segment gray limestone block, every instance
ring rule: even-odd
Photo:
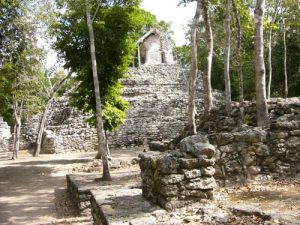
[[[200,158],[204,156],[208,157],[209,158],[213,157],[215,155],[216,151],[214,146],[210,144],[206,143],[197,143],[195,144],[194,145],[194,149],[189,153],[195,157]]]
[[[260,173],[261,172],[261,168],[258,166],[251,166],[248,168],[248,172],[252,175],[256,175]]]
[[[217,185],[215,179],[212,177],[203,177],[199,178],[196,178],[191,180],[186,184],[186,188],[188,189],[195,190],[210,190],[214,189]]]
[[[209,141],[212,145],[213,144],[220,146],[227,145],[233,142],[234,140],[234,135],[229,133],[215,133],[217,134],[212,134],[208,136]]]
[[[162,195],[166,197],[173,197],[178,196],[179,191],[179,187],[176,185],[160,185],[162,186],[158,186],[158,192]]]
[[[201,176],[201,170],[199,169],[194,169],[192,170],[185,170],[184,173],[184,177],[187,179],[193,179]]]
[[[167,145],[161,142],[157,141],[153,141],[149,143],[149,149],[152,151],[160,151],[162,152],[167,150]]]
[[[215,163],[215,159],[213,158],[209,159],[201,158],[195,159],[196,158],[192,159],[180,159],[180,167],[183,169],[198,169],[202,167],[204,167],[213,166]]]
[[[172,174],[177,173],[179,167],[179,163],[178,158],[173,156],[174,155],[168,154],[163,157],[159,159],[158,158],[157,165],[157,169],[163,174]]]
[[[184,175],[178,174],[170,174],[172,175],[167,175],[161,178],[160,181],[161,183],[166,185],[171,184],[176,184],[182,182],[184,179]]]
[[[246,142],[250,143],[263,142],[267,140],[267,132],[263,130],[257,129],[250,129],[252,130],[241,131],[243,132],[238,132],[234,133],[234,140],[238,142]]]
[[[209,141],[207,137],[202,135],[195,135],[187,137],[182,140],[181,139],[180,146],[180,151],[185,152],[190,152],[194,149],[194,145],[197,143],[209,143]]]
[[[202,168],[201,172],[202,170],[202,175],[205,176],[206,176],[210,177],[214,175],[216,170],[215,169],[213,166],[211,166],[207,167]]]
[[[258,144],[258,145],[255,152],[257,154],[255,155],[262,156],[268,156],[270,154],[270,150],[268,146],[262,143]]]

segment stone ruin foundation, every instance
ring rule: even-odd
[[[172,210],[183,206],[191,202],[200,200],[201,199],[213,199],[213,190],[216,186],[216,182],[213,176],[215,172],[214,166],[215,162],[215,155],[216,151],[213,145],[209,144],[207,139],[199,136],[192,136],[181,141],[179,150],[169,151],[163,153],[150,151],[142,154],[140,154],[140,165],[141,171],[143,196],[154,203],[158,203],[162,207],[168,210]]]

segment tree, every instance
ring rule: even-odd
[[[204,102],[205,114],[209,113],[211,109],[213,104],[212,101],[212,97],[211,76],[211,71],[213,52],[213,38],[208,7],[208,1],[206,0],[201,0],[201,5],[205,27],[206,43],[207,43],[206,48],[206,53],[205,66],[203,74],[204,93],[205,99],[204,97]]]
[[[42,77],[43,70],[40,63],[43,59],[43,51],[35,46],[37,41],[35,34],[36,28],[28,18],[30,18],[28,14],[28,1],[2,1],[0,9],[0,26],[1,32],[0,39],[1,45],[0,50],[1,54],[0,73],[0,100],[1,116],[4,116],[14,128],[13,159],[18,157],[21,126],[23,118],[28,118],[30,117],[39,111],[43,102],[43,94],[39,85],[39,82]]]
[[[230,20],[231,22],[230,13],[230,4],[229,0],[226,0],[226,20],[225,24],[226,32],[226,38],[225,57],[225,65],[224,69],[225,85],[226,105],[226,110],[228,114],[229,115],[230,115],[231,109],[231,92],[230,73],[230,51],[231,43],[231,39]]]
[[[49,109],[54,100],[55,95],[61,88],[66,81],[70,78],[71,74],[70,72],[68,75],[63,78],[53,86],[50,78],[49,78],[46,73],[45,76],[47,76],[47,79],[50,87],[46,91],[48,95],[47,97],[46,104],[45,104],[41,119],[40,119],[38,132],[36,140],[36,144],[33,156],[36,157],[38,157],[40,153],[42,141],[42,139],[46,124],[47,120],[48,112],[49,114]],[[46,85],[43,86],[46,88]]]
[[[18,158],[20,136],[22,120],[25,116],[28,117],[37,113],[40,109],[43,103],[43,94],[39,82],[42,78],[42,70],[39,62],[40,60],[38,56],[39,50],[31,47],[33,46],[28,45],[26,51],[20,52],[18,57],[13,62],[7,63],[0,69],[0,79],[1,81],[0,90],[6,90],[0,97],[0,102],[4,102],[4,106],[9,106],[9,108],[4,108],[2,112],[6,112],[9,117],[12,117],[12,124],[14,127],[13,140],[14,138],[13,149],[13,157],[14,159]]]
[[[197,35],[200,15],[201,5],[200,0],[198,0],[195,14],[193,20],[191,34],[191,61],[190,72],[188,80],[188,126],[189,134],[192,135],[197,133],[196,128],[195,117],[196,109],[194,96],[195,98],[195,87],[198,70],[197,63],[198,65],[197,48]]]
[[[269,74],[268,78],[267,95],[267,99],[270,99],[271,95],[272,74],[273,73],[272,60],[272,45],[273,29],[277,27],[276,26],[275,24],[277,19],[278,10],[281,8],[279,0],[277,0],[275,1],[275,5],[273,8],[270,3],[268,8],[269,10],[268,27],[269,31],[268,40],[268,64]],[[271,12],[272,11],[274,12]]]
[[[284,17],[282,21],[283,37],[284,53],[284,81],[285,79],[284,85],[285,83],[284,88],[285,86],[284,91],[285,89],[284,94],[284,98],[287,98],[288,96],[288,83],[287,66],[287,53],[286,36],[286,30],[285,19]]]
[[[108,156],[108,151],[107,146],[105,143],[105,138],[103,130],[102,113],[101,98],[100,94],[98,77],[97,70],[97,66],[95,48],[94,34],[90,10],[89,0],[85,0],[86,8],[87,25],[88,27],[90,43],[90,48],[92,65],[93,77],[94,89],[96,100],[96,113],[97,124],[98,146],[98,151],[101,152],[103,167],[103,180],[111,180],[110,171],[109,173]]]
[[[82,112],[91,114],[91,118],[88,120],[92,125],[96,123],[96,115],[100,116],[98,110],[101,105],[104,112],[106,107],[114,108],[122,111],[126,109],[127,101],[115,101],[116,97],[121,98],[120,93],[122,86],[119,80],[125,76],[129,66],[133,60],[132,52],[136,50],[136,41],[143,32],[145,27],[155,24],[154,17],[150,14],[139,8],[140,0],[116,1],[105,1],[100,4],[93,4],[96,2],[86,2],[82,0],[70,1],[61,0],[58,7],[65,9],[64,13],[59,14],[58,21],[52,25],[52,33],[56,38],[54,47],[65,62],[65,67],[76,74],[75,79],[78,83],[71,95],[71,104]],[[94,15],[91,21],[94,33],[95,48],[96,71],[92,67],[91,51],[92,47],[89,42],[91,32],[86,25],[87,15],[81,9],[82,7],[86,8],[86,3],[89,3],[90,15]],[[101,103],[97,102],[97,107],[95,107],[96,103],[95,89],[94,80],[96,74],[99,81],[99,88],[101,99]],[[102,135],[102,131],[98,131],[98,135]],[[104,142],[102,136],[101,146]],[[97,129],[102,129],[101,124]],[[119,120],[116,116],[114,119]]]
[[[241,50],[242,34],[241,25],[239,13],[236,5],[236,1],[234,0],[232,0],[232,7],[234,14],[235,19],[236,35],[236,50],[237,64],[238,70],[237,68],[239,80],[239,100],[241,107],[242,107],[244,100],[244,84],[243,80],[244,80],[243,76],[242,61],[242,54]],[[243,116],[243,111],[242,114]]]
[[[261,127],[269,125],[269,119],[266,99],[265,78],[264,52],[263,39],[263,24],[265,5],[265,0],[256,0],[255,17],[255,32],[254,36],[255,50],[255,59],[256,81],[256,99],[257,121],[257,125]]]

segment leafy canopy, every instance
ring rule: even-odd
[[[135,43],[139,36],[149,27],[155,24],[155,17],[149,13],[139,8],[140,0],[112,1],[102,1],[99,7],[96,1],[91,1],[91,14],[95,16],[93,24],[95,37],[95,41],[97,65],[100,93],[103,107],[104,127],[108,130],[112,130],[118,127],[125,117],[125,111],[129,106],[128,102],[121,98],[121,85],[119,80],[124,77],[130,64],[131,64],[136,47]],[[66,1],[60,0],[57,5],[65,12],[58,15],[59,19],[56,23],[52,25],[52,34],[56,36],[56,40],[54,47],[65,61],[65,67],[77,74],[76,78],[78,85],[72,95],[72,104],[84,113],[92,113],[92,118],[88,121],[95,125],[96,117],[95,100],[89,46],[88,30],[86,24],[84,0]]]

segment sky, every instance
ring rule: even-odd
[[[179,0],[143,0],[142,7],[143,8],[148,11],[155,15],[159,21],[164,20],[168,22],[172,22],[171,28],[174,32],[174,38],[176,45],[181,45],[186,43],[185,37],[185,31],[184,26],[186,26],[189,20],[193,18],[195,12],[196,2],[189,3],[187,6],[182,5],[178,6]]]
[[[171,22],[171,28],[174,33],[173,37],[175,41],[176,45],[182,45],[189,42],[185,38],[185,34],[186,32],[184,28],[188,23],[193,17],[195,12],[196,2],[189,3],[187,6],[182,5],[178,6],[179,0],[143,0],[142,7],[143,8],[148,11],[155,15],[158,21],[163,20],[167,22]],[[48,53],[46,65],[47,68],[50,68],[56,64],[57,57],[55,51],[49,49]],[[42,47],[49,46],[46,48],[50,48],[50,44],[45,43],[45,40],[40,40],[38,44]]]

